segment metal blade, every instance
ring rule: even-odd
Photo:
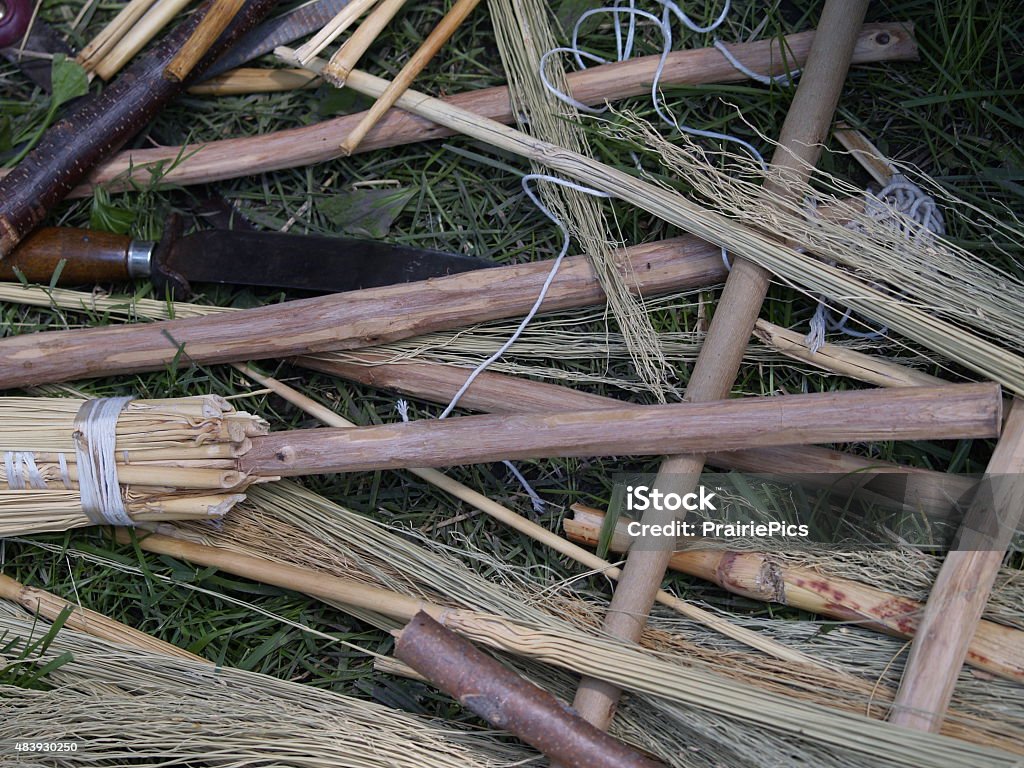
[[[276,47],[284,45],[304,36],[318,31],[348,4],[349,0],[314,0],[264,23],[244,36],[236,44],[204,72],[203,79],[212,77],[237,67],[253,59],[273,51]]]
[[[172,243],[154,270],[164,269],[180,275],[190,282],[198,282],[269,286],[323,292],[339,292],[433,278],[495,265],[477,258],[358,239],[256,232],[209,230],[184,237]]]

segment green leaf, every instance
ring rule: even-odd
[[[120,207],[112,203],[108,193],[102,188],[97,188],[94,195],[90,212],[90,228],[97,230],[110,232],[118,234],[128,234],[136,218],[136,210]]]
[[[351,235],[378,239],[386,236],[393,222],[416,193],[415,189],[396,188],[382,189],[360,188],[344,192],[324,200],[318,206],[319,212],[338,228],[339,232]]]
[[[52,89],[51,102],[51,110],[55,110],[62,104],[75,98],[85,95],[88,91],[89,84],[87,74],[84,68],[75,61],[62,54],[55,54],[52,61],[51,78]]]

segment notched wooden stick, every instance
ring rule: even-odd
[[[663,768],[663,763],[650,759],[589,724],[549,693],[515,673],[421,611],[401,631],[396,644],[395,657],[426,677],[432,684],[454,697],[464,706],[496,727],[509,731],[565,768]]]

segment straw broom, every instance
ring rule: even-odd
[[[222,397],[208,396],[155,400],[135,400],[123,405],[115,424],[105,427],[89,420],[86,410],[104,401],[69,398],[0,398],[0,453],[4,457],[0,475],[0,536],[73,528],[117,520],[108,510],[113,502],[102,493],[117,494],[124,508],[120,522],[133,524],[173,519],[208,519],[221,516],[243,497],[246,487],[256,480],[237,470],[237,459],[251,449],[253,437],[267,433],[267,423],[247,413],[235,411]]]

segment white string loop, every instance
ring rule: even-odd
[[[79,488],[83,510],[94,524],[107,524],[121,526],[130,526],[134,524],[125,507],[118,481],[115,456],[116,426],[120,412],[134,398],[128,397],[92,399],[84,402],[75,417],[75,431],[73,435],[79,476]]]

